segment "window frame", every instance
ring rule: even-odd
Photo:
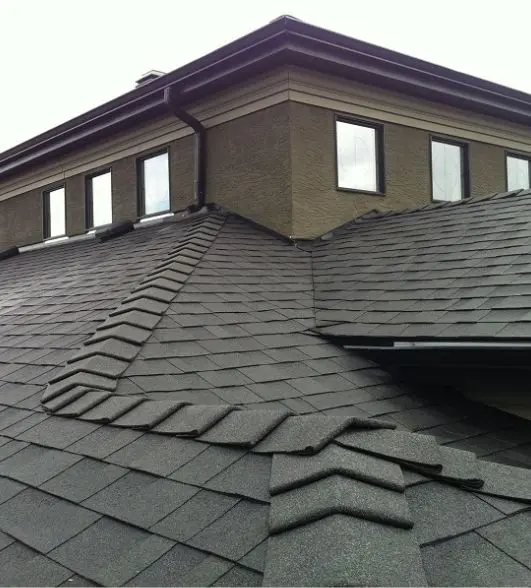
[[[339,191],[377,196],[385,196],[386,192],[385,157],[384,152],[385,128],[383,123],[379,121],[358,118],[341,114],[335,114],[334,119],[334,141],[335,163],[335,190]],[[375,146],[377,190],[374,191],[343,187],[339,185],[339,151],[337,127],[338,122],[369,128],[375,130]]]
[[[530,185],[529,188],[525,188],[513,189],[511,191],[515,190],[526,189],[531,189],[531,155],[526,155],[521,153],[517,153],[513,151],[507,151],[506,149],[505,153],[505,186],[507,191],[509,191],[508,180],[509,180],[508,173],[508,158],[510,157],[516,159],[520,159],[528,162],[529,172],[529,181]]]
[[[112,189],[113,182],[112,177],[112,167],[107,167],[91,173],[85,176],[85,227],[87,231],[107,225],[100,225],[96,226],[94,225],[93,193],[92,180],[97,177],[109,173],[111,174],[111,223],[112,225],[112,202],[113,198]]]
[[[430,185],[431,201],[436,203],[451,202],[459,202],[470,197],[470,180],[469,157],[469,144],[463,141],[438,135],[429,134],[428,151],[430,178]],[[435,199],[433,191],[433,155],[432,146],[433,142],[441,143],[456,146],[460,148],[461,171],[461,199],[457,201]]]
[[[66,183],[62,183],[46,188],[42,193],[42,201],[43,205],[42,209],[43,213],[43,241],[52,240],[64,237],[67,235],[67,210],[66,187]],[[65,232],[58,235],[51,235],[51,222],[50,199],[50,194],[63,188],[64,194],[64,220]]]
[[[165,147],[141,156],[136,160],[137,194],[137,209],[138,217],[142,219],[157,216],[171,212],[171,199],[172,192],[171,169],[170,146]],[[144,172],[144,163],[145,161],[163,154],[167,154],[168,160],[168,175],[169,205],[167,209],[152,213],[146,214],[145,209],[145,195]]]

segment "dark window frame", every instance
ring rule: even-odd
[[[528,162],[529,171],[530,187],[531,189],[531,155],[527,155],[506,150],[504,154],[505,154],[505,186],[507,191],[509,191],[508,180],[508,159],[509,157],[523,160]]]
[[[143,155],[136,160],[137,184],[137,212],[139,218],[147,218],[164,214],[171,212],[171,197],[172,193],[171,170],[171,166],[170,147],[168,146],[161,149]],[[145,196],[144,173],[144,163],[145,161],[163,154],[167,154],[168,158],[168,173],[169,205],[166,210],[148,214],[145,211]]]
[[[385,131],[385,125],[380,121],[354,117],[341,114],[335,114],[334,119],[334,138],[335,160],[335,187],[336,191],[340,191],[377,196],[385,196],[386,190],[385,155],[384,151]],[[370,128],[375,130],[376,147],[375,151],[376,159],[376,169],[377,191],[356,189],[339,186],[339,166],[337,124],[339,122]]]
[[[67,235],[67,229],[66,224],[67,224],[66,191],[66,183],[61,183],[47,188],[42,192],[43,214],[43,240],[54,239],[63,237]],[[50,202],[50,195],[53,191],[64,189],[65,214],[64,215],[65,232],[63,234],[51,236],[51,225]]]
[[[93,195],[92,180],[95,178],[108,173],[111,173],[111,211],[112,209],[112,167],[107,167],[91,173],[85,177],[85,224],[86,230],[90,230],[95,229],[93,215],[94,210],[93,207]],[[106,225],[98,225],[102,227]]]
[[[456,146],[460,148],[461,169],[461,200],[465,199],[470,197],[470,179],[469,156],[469,144],[466,142],[438,135],[434,135],[430,134],[428,144],[430,179],[430,184],[431,202],[453,202],[448,200],[435,199],[433,193],[433,163],[432,146],[433,142],[441,143]]]

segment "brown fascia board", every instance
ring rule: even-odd
[[[0,177],[19,171],[24,167],[122,129],[164,112],[164,89],[172,86],[172,97],[183,107],[217,91],[243,81],[280,65],[294,65],[355,80],[523,124],[531,124],[531,95],[461,73],[310,25],[289,17],[283,17],[207,55],[98,107],[0,154]]]

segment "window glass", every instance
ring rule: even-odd
[[[457,145],[436,141],[432,141],[431,145],[432,157],[432,192],[434,200],[451,201],[456,201],[461,199],[464,193],[463,186],[463,174],[462,147]]]
[[[48,204],[48,229],[46,237],[50,238],[64,235],[66,233],[65,210],[65,189],[63,187],[47,192]]]
[[[527,189],[530,187],[530,165],[529,160],[522,158],[511,156],[507,156],[507,186],[508,190]]]
[[[146,159],[142,161],[143,168],[142,172],[143,184],[142,188],[143,202],[143,214],[148,215],[167,211],[170,207],[169,172],[168,153],[163,153],[156,156]]]
[[[89,224],[94,227],[112,223],[112,185],[111,172],[109,171],[90,178],[90,191],[92,218]]]
[[[365,126],[342,121],[336,121],[337,149],[338,187],[366,191],[379,191],[378,181],[377,142],[377,129],[369,126]]]

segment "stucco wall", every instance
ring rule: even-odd
[[[288,235],[292,234],[290,119],[290,104],[285,102],[209,129],[207,134],[208,152],[208,170],[207,193],[208,201],[224,206],[230,210],[283,234]]]
[[[43,193],[49,186],[42,187],[0,202],[0,249],[14,245],[21,246],[36,243],[43,239],[43,213],[42,209]],[[187,136],[169,143],[170,159],[171,210],[180,211],[193,203],[194,193],[194,136]],[[137,205],[137,159],[154,151],[150,150],[112,162],[109,167],[112,171],[112,191],[113,221],[126,220],[136,220],[138,216]],[[66,229],[69,236],[80,234],[85,232],[85,204],[86,176],[103,168],[99,167],[86,172],[69,177],[64,180],[66,200]],[[60,185],[60,181],[54,182],[53,187]]]
[[[430,132],[390,123],[384,123],[384,139],[385,195],[364,194],[336,189],[335,134],[335,111],[293,102],[290,104],[293,204],[293,234],[300,238],[308,238],[320,235],[372,209],[387,210],[413,207],[431,202],[430,155]],[[505,190],[505,157],[504,148],[468,141],[470,172],[470,188],[472,196]]]

